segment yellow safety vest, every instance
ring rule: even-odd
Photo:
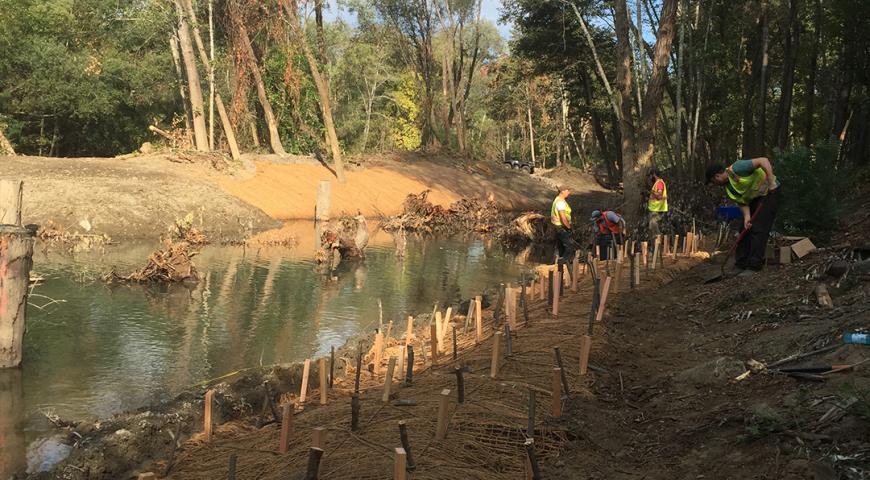
[[[767,195],[769,187],[766,177],[766,174],[762,168],[757,168],[751,175],[743,177],[736,174],[731,170],[727,170],[728,182],[725,187],[727,195],[731,200],[738,204],[747,205],[756,198],[762,196]]]
[[[668,212],[667,195],[667,188],[665,182],[659,178],[654,184],[652,188],[651,193],[650,199],[648,204],[648,208],[650,212]],[[655,194],[656,187],[660,181],[663,189],[662,194],[662,200],[653,200],[652,195]]]
[[[562,226],[561,218],[557,209],[557,203],[562,199],[557,196],[554,200],[551,207],[551,223],[556,226]],[[570,222],[572,209],[566,200],[565,202],[566,207],[564,211],[566,216]]]

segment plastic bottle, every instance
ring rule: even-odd
[[[870,345],[870,334],[864,333],[858,333],[847,333],[843,336],[843,340],[845,344],[859,344]]]

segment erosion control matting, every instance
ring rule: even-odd
[[[325,428],[327,432],[319,479],[393,479],[395,449],[400,446],[399,421],[406,421],[412,458],[416,466],[411,479],[525,479],[529,391],[535,391],[534,452],[543,471],[558,462],[571,438],[563,418],[552,417],[555,350],[559,346],[572,399],[560,398],[561,405],[568,407],[590,396],[587,386],[597,374],[579,375],[580,336],[587,333],[592,285],[588,274],[575,293],[566,288],[557,319],[550,315],[546,301],[529,299],[529,324],[518,323],[512,330],[513,356],[500,358],[496,379],[490,377],[493,331],[504,331],[502,324],[493,329],[491,311],[484,312],[485,339],[476,346],[474,326],[465,334],[463,320],[457,322],[458,360],[451,360],[451,342],[446,342],[437,365],[416,364],[413,386],[394,380],[392,400],[382,403],[383,377],[363,371],[359,429],[351,432],[351,396],[355,375],[337,378],[327,406],[316,405],[319,394],[311,394],[305,409],[294,416],[288,453],[277,454],[281,427],[273,424],[256,429],[254,418],[216,426],[213,440],[207,444],[200,435],[182,445],[169,477],[179,479],[226,479],[230,455],[236,455],[236,479],[274,479],[303,478],[315,428]],[[442,390],[450,388],[446,439],[434,439]],[[455,366],[466,366],[464,377],[465,403],[457,403]],[[644,273],[647,286],[672,276],[671,267]],[[601,335],[593,336],[592,362],[602,349]],[[683,257],[670,265],[683,267],[696,261]],[[397,399],[413,401],[411,406],[395,406]],[[607,315],[596,327],[596,334],[607,325]],[[388,347],[381,361],[384,366],[392,353]],[[413,342],[418,359],[420,345],[429,341]],[[621,270],[627,277],[629,268]]]

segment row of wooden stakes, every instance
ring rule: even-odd
[[[558,316],[558,312],[563,280],[556,265],[544,267],[548,274],[539,280],[533,279],[528,287],[524,284],[519,287],[505,286],[496,305],[493,322],[499,322],[503,305],[505,331],[494,328],[490,374],[491,379],[497,379],[502,355],[511,353],[510,331],[519,327],[517,320],[518,307],[522,306],[528,324],[528,298],[539,294],[539,300],[548,300],[554,316]],[[601,282],[596,279],[600,262],[592,259],[582,265],[575,256],[570,288],[576,292],[578,276],[590,272],[597,287],[589,333],[580,336],[579,374],[586,375],[589,369],[589,360],[592,344],[592,324],[602,321],[607,300],[614,277],[608,274]],[[387,363],[381,401],[388,402],[391,396],[394,376],[409,384],[413,381],[414,349],[413,317],[408,317],[405,345],[400,347],[400,355],[390,357]],[[445,339],[453,312],[448,308],[444,316],[436,307],[430,327],[429,338],[432,365],[437,364],[441,354],[445,349]],[[568,395],[569,389],[559,349],[555,347],[557,367],[553,368],[551,417],[561,418],[563,393]],[[405,480],[407,471],[413,471],[414,466],[407,438],[407,426],[402,420],[399,424],[401,446],[394,451],[395,465],[393,478]],[[326,430],[322,427],[313,429],[305,480],[316,479],[326,442]],[[534,454],[534,391],[529,392],[529,431],[525,445],[529,478],[541,478]],[[448,427],[448,412],[452,389],[443,389],[439,395],[437,419],[434,437],[438,441],[446,438]],[[292,435],[294,406],[291,402],[282,405],[281,428],[278,449],[279,453],[287,453]],[[334,348],[328,370],[326,358],[318,359],[320,404],[328,404],[328,390],[332,385]],[[472,317],[474,319],[476,345],[485,340],[480,296],[476,296],[469,306],[465,320],[466,332]],[[211,441],[213,432],[214,389],[205,393],[204,418],[204,436],[206,441]],[[357,430],[359,410],[359,383],[362,355],[360,351],[357,361],[355,388],[352,398],[352,414],[351,431]],[[374,374],[380,375],[385,338],[384,332],[379,331],[374,337]],[[311,359],[304,362],[299,402],[305,403],[307,398]],[[464,403],[463,367],[456,366],[457,402]],[[230,460],[230,478],[234,478],[235,460],[234,455]],[[454,359],[457,351],[455,325],[453,325],[454,337],[453,345]],[[616,261],[606,263],[607,271],[615,267]],[[388,339],[392,329],[391,321],[385,334]],[[503,353],[501,349],[504,342],[508,351]],[[633,261],[638,255],[631,255]],[[407,355],[407,369],[404,361]],[[640,262],[634,262],[639,268]]]

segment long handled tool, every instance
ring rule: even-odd
[[[751,230],[751,226],[748,228],[744,228],[730,248],[720,266],[720,273],[715,276],[708,279],[703,283],[708,284],[722,280],[725,276],[725,267],[728,261],[735,251],[737,247],[746,235]],[[758,207],[752,215],[749,223],[751,224],[762,209],[763,207],[763,201],[760,202]]]

